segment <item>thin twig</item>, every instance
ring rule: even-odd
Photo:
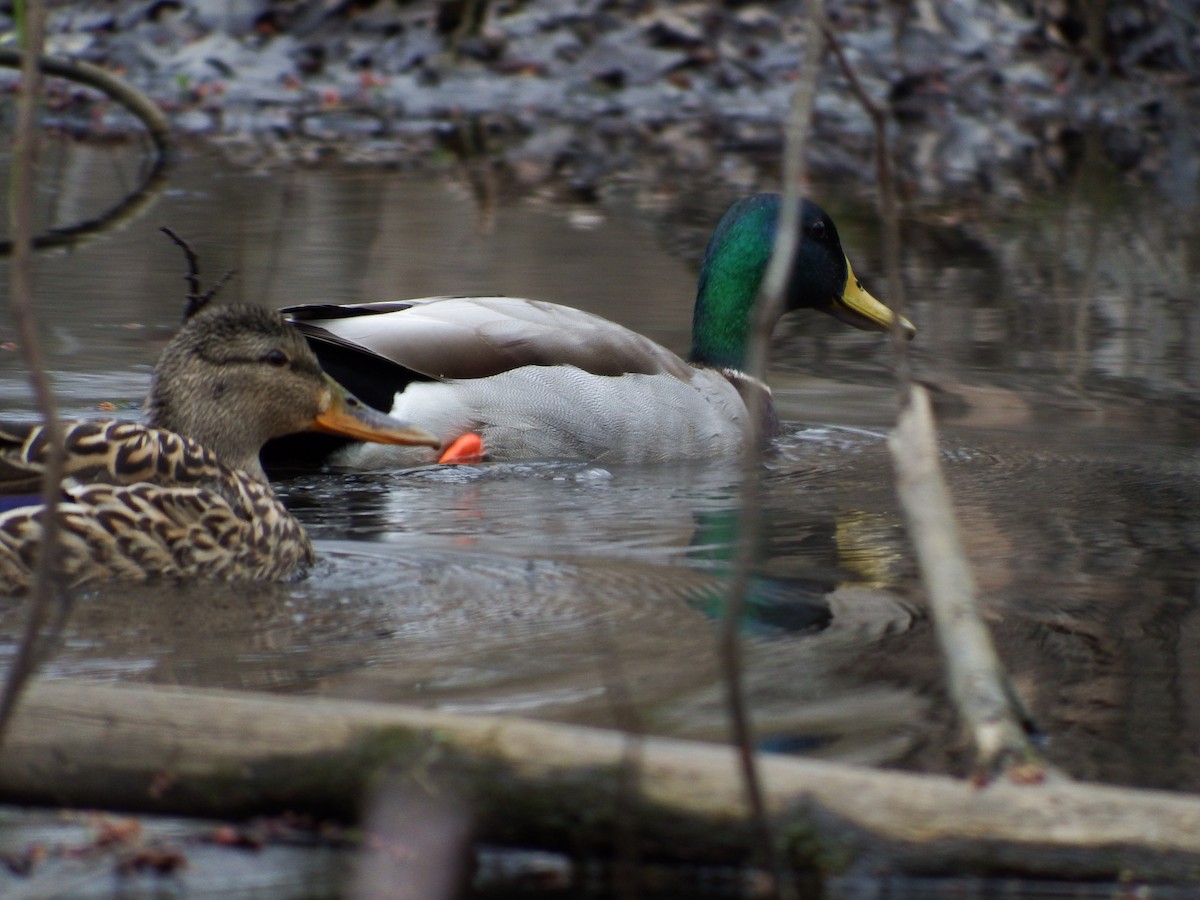
[[[614,725],[625,741],[619,769],[615,777],[614,792],[614,813],[615,827],[612,886],[614,895],[622,900],[636,900],[640,894],[639,875],[638,822],[636,801],[643,789],[643,758],[642,749],[646,736],[645,728],[637,709],[622,665],[617,643],[606,621],[601,620],[593,628],[597,649],[597,664]]]
[[[187,242],[180,237],[169,227],[163,226],[159,229],[183,250],[188,268],[184,278],[188,285],[187,304],[184,318],[188,320],[195,311],[193,307],[196,303],[200,295],[200,291],[198,257]]]
[[[907,340],[903,335],[901,323],[905,307],[904,285],[900,270],[900,251],[898,205],[887,136],[888,110],[870,97],[844,53],[840,39],[835,31],[827,27],[823,31],[826,40],[847,80],[851,92],[872,120],[875,138],[875,156],[880,198],[880,209],[884,225],[884,256],[888,295],[887,302],[896,315],[891,326],[898,384],[902,402],[906,399],[911,377]]]
[[[200,286],[198,257],[189,244],[168,227],[163,226],[159,229],[183,250],[188,266],[188,270],[184,277],[188,285],[183,321],[186,322],[203,309],[223,288],[234,274],[235,270],[228,270],[208,290],[201,293]]]
[[[882,212],[885,224],[885,257],[891,306],[898,313],[892,327],[900,410],[897,426],[889,439],[898,493],[929,599],[935,627],[945,665],[950,694],[975,746],[977,778],[985,779],[1003,771],[1015,780],[1037,781],[1049,774],[1049,768],[1029,739],[1033,724],[997,654],[981,612],[949,491],[940,466],[936,432],[927,392],[913,381],[907,343],[899,334],[900,314],[903,310],[903,286],[899,264],[899,233],[896,194],[887,139],[888,111],[870,98],[848,61],[835,34],[827,29],[824,34],[856,98],[873,120]]]
[[[90,87],[100,91],[123,106],[141,121],[152,138],[161,164],[165,164],[171,153],[171,136],[169,120],[159,107],[143,93],[123,79],[88,62],[43,55],[39,52],[32,55],[40,72]],[[25,70],[27,63],[21,51],[10,47],[0,47],[0,66]],[[34,3],[30,0],[26,3],[31,9]]]
[[[749,422],[755,423],[743,458],[738,539],[728,603],[722,620],[719,640],[733,735],[738,751],[745,788],[763,859],[773,876],[775,897],[786,898],[796,897],[795,885],[785,870],[768,813],[755,760],[753,731],[744,696],[739,628],[748,590],[750,573],[760,540],[762,498],[761,461],[766,439],[759,424],[763,417],[763,399],[756,390],[748,393]],[[805,147],[824,48],[822,33],[825,21],[823,0],[810,0],[806,53],[787,122],[783,175],[783,198],[772,255],[756,305],[747,362],[747,375],[764,383],[771,331],[783,308],[785,290],[799,238],[800,210],[806,167]]]
[[[24,685],[36,667],[42,627],[52,600],[60,596],[55,575],[58,552],[59,515],[58,504],[63,466],[63,437],[56,399],[50,386],[36,325],[33,282],[34,189],[36,182],[37,128],[37,102],[40,91],[40,76],[37,63],[43,45],[44,15],[42,0],[27,0],[23,19],[22,40],[27,52],[22,65],[22,90],[19,100],[9,199],[13,250],[10,273],[11,305],[37,405],[44,421],[47,450],[41,500],[44,510],[41,520],[41,536],[34,572],[33,588],[25,630],[0,695],[0,745]]]

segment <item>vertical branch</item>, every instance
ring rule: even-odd
[[[624,746],[615,780],[614,811],[615,828],[612,893],[623,900],[637,900],[640,894],[637,799],[642,790],[645,729],[629,687],[617,646],[607,621],[601,620],[593,627],[597,646],[597,664],[614,725],[623,736]]]
[[[785,870],[769,818],[754,755],[754,737],[744,695],[739,627],[748,592],[749,578],[760,540],[762,499],[761,462],[765,439],[761,427],[763,399],[757,390],[748,392],[749,419],[753,427],[742,462],[739,532],[728,603],[721,624],[719,642],[733,736],[737,747],[747,798],[764,861],[774,877],[776,897],[795,897],[795,886]],[[806,176],[806,142],[814,104],[817,81],[824,52],[822,33],[825,27],[823,0],[809,0],[804,61],[787,120],[783,166],[783,198],[773,251],[756,304],[748,354],[747,375],[760,382],[765,381],[771,331],[783,308],[784,293],[798,242],[802,189]]]
[[[949,492],[940,466],[937,436],[927,392],[913,383],[907,342],[899,336],[899,314],[892,329],[900,410],[897,425],[889,440],[898,493],[929,600],[951,696],[959,716],[974,743],[976,776],[982,780],[1002,771],[1015,780],[1036,781],[1047,775],[1047,766],[1028,737],[1033,726],[997,654],[982,615]],[[882,214],[885,226],[885,257],[891,306],[898,314],[903,310],[903,284],[900,276],[898,212],[887,141],[887,110],[871,100],[849,63],[835,34],[826,30],[826,38],[856,98],[873,120]]]
[[[880,196],[880,210],[884,225],[884,257],[887,280],[887,303],[897,315],[892,325],[893,348],[895,353],[897,380],[902,402],[906,401],[911,378],[907,341],[901,333],[901,319],[905,306],[904,287],[900,272],[899,233],[899,214],[887,135],[888,111],[869,96],[846,57],[836,32],[826,27],[823,33],[845,77],[852,93],[872,120],[875,138],[875,157]]]
[[[0,695],[0,744],[22,687],[35,666],[37,646],[45,617],[56,589],[55,568],[57,557],[58,516],[57,505],[63,462],[62,431],[55,398],[50,387],[36,327],[33,293],[34,186],[36,182],[37,130],[37,103],[40,92],[40,73],[38,63],[43,47],[44,13],[42,0],[25,0],[20,21],[24,55],[22,62],[22,90],[19,100],[9,196],[9,215],[13,241],[10,275],[11,304],[24,357],[37,403],[45,423],[49,451],[42,489],[42,533],[35,570],[35,579],[25,631]]]

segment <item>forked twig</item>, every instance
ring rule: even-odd
[[[208,290],[201,293],[199,275],[198,257],[189,244],[168,227],[162,225],[159,229],[183,250],[189,269],[184,277],[188,285],[183,321],[186,322],[203,309],[223,288],[235,273],[233,269],[227,270]]]

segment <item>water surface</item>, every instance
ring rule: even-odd
[[[935,390],[948,476],[1000,652],[1049,738],[1048,754],[1070,774],[1117,783],[1195,789],[1200,728],[1197,595],[1197,338],[1195,216],[1108,176],[1003,215],[924,216],[906,226],[904,278],[919,336],[912,348],[914,371]],[[322,559],[306,581],[274,586],[94,591],[79,598],[51,674],[332,695],[538,716],[721,740],[726,731],[713,637],[734,531],[738,474],[730,463],[632,468],[549,462],[300,477],[279,483],[279,491],[316,538]],[[103,404],[134,413],[155,357],[183,311],[182,257],[155,229],[168,224],[194,244],[206,280],[234,267],[227,298],[276,306],[454,293],[507,293],[568,302],[613,318],[682,352],[686,346],[696,267],[708,231],[732,194],[719,188],[684,201],[666,187],[621,189],[602,205],[574,206],[525,195],[482,206],[466,178],[332,168],[267,173],[199,154],[185,158],[148,212],[118,231],[38,258],[39,303],[55,385],[67,413],[94,416]],[[767,462],[763,538],[747,631],[748,687],[764,747],[936,771],[960,771],[960,750],[912,557],[894,497],[885,437],[894,417],[893,358],[885,340],[800,312],[777,332],[771,378],[786,428]],[[57,221],[102,205],[123,163],[117,150],[75,146],[55,157],[48,188]],[[836,216],[858,275],[883,296],[878,225],[851,192],[829,187],[817,196]],[[0,306],[0,404],[6,414],[32,414],[6,306]],[[19,628],[21,603],[0,600],[6,654]]]

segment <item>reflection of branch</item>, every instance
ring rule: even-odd
[[[40,249],[77,243],[83,238],[137,216],[156,198],[164,185],[163,175],[171,155],[170,125],[165,115],[150,99],[127,82],[90,63],[40,55],[37,68],[43,73],[88,86],[100,91],[124,107],[142,122],[154,143],[154,158],[140,185],[116,205],[98,216],[66,226],[54,227],[33,239],[33,247]],[[21,51],[6,47],[0,49],[0,66],[14,68],[22,67],[24,58]],[[0,240],[0,256],[13,253],[13,241]]]
[[[38,250],[68,246],[78,246],[90,238],[118,228],[125,223],[136,219],[158,199],[167,184],[165,168],[159,159],[140,185],[111,208],[94,217],[77,222],[67,226],[53,227],[32,239],[32,246]],[[0,240],[0,258],[12,253],[13,241]]]
[[[68,246],[78,246],[90,238],[118,228],[125,223],[136,219],[158,199],[167,183],[165,168],[159,159],[139,186],[111,208],[94,217],[77,222],[67,226],[53,227],[32,240],[33,247],[38,250]],[[11,255],[14,242],[0,239],[0,257]]]
[[[731,581],[730,596],[721,625],[720,644],[733,735],[737,745],[744,783],[761,853],[774,876],[776,897],[794,897],[796,888],[785,872],[770,822],[755,761],[753,735],[742,684],[739,629],[749,584],[749,575],[760,540],[762,503],[761,462],[765,441],[762,426],[764,398],[757,389],[746,393],[751,435],[743,459],[737,552]],[[821,33],[825,21],[823,0],[809,0],[806,53],[788,117],[784,153],[783,199],[772,254],[755,307],[746,371],[753,383],[764,384],[771,331],[783,308],[785,291],[799,237],[802,190],[806,168],[806,142],[824,48]]]
[[[33,590],[25,630],[8,673],[0,700],[0,744],[24,685],[35,668],[42,627],[57,586],[56,571],[59,526],[58,501],[63,465],[63,436],[55,398],[48,380],[36,326],[33,293],[34,163],[36,153],[39,76],[35,66],[27,64],[21,68],[25,89],[19,98],[10,193],[10,219],[13,236],[13,255],[10,272],[11,304],[26,365],[43,420],[48,451],[42,482],[41,534],[34,571]],[[29,0],[25,9],[23,41],[36,52],[43,44],[44,12],[41,0]]]

